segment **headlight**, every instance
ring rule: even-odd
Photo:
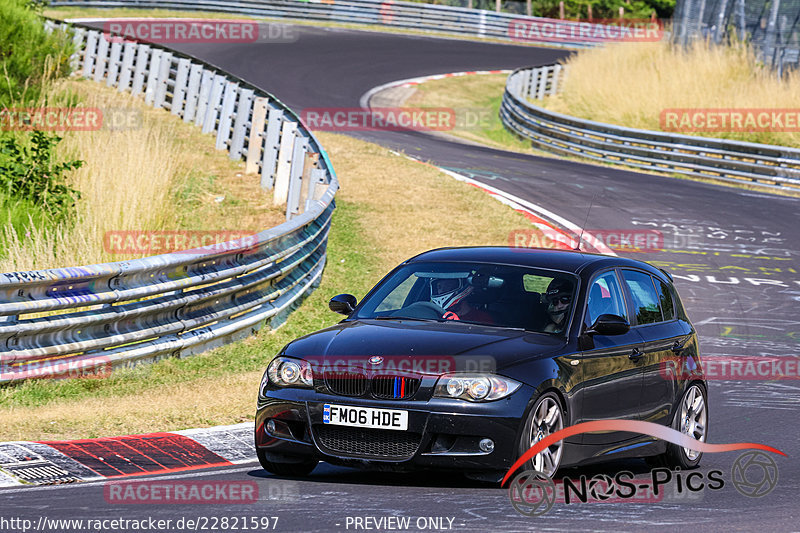
[[[283,357],[275,357],[269,364],[261,385],[262,395],[265,387],[270,382],[273,386],[284,387],[304,387],[311,388],[313,385],[313,372],[310,363],[306,361],[298,359]]]
[[[440,377],[436,385],[434,395],[435,397],[456,398],[471,401],[489,401],[503,398],[515,392],[522,384],[512,379],[494,375],[470,374],[451,374]]]

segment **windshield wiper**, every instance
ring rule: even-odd
[[[438,322],[438,319],[426,318],[413,317],[399,316],[378,316],[376,317],[372,317],[369,319],[378,320],[408,320],[430,322]]]

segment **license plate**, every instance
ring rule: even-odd
[[[323,415],[323,423],[328,424],[356,427],[386,429],[404,431],[408,429],[408,411],[397,410],[324,404]]]

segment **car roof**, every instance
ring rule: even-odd
[[[434,249],[420,254],[406,261],[408,263],[427,261],[494,263],[559,270],[587,276],[598,270],[614,266],[639,268],[663,278],[665,273],[644,262],[622,257],[597,254],[580,251],[504,246],[477,246],[473,247],[455,247]]]

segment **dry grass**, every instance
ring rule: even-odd
[[[124,373],[109,380],[95,380],[75,392],[50,394],[46,388],[58,383],[35,384],[26,390],[0,392],[0,440],[21,439],[54,439],[105,436],[235,423],[252,420],[256,390],[267,360],[290,339],[337,322],[337,316],[327,310],[327,299],[340,292],[352,292],[359,297],[397,263],[429,248],[454,245],[507,244],[509,231],[530,226],[525,218],[474,187],[452,180],[433,167],[408,160],[374,144],[331,133],[318,134],[333,161],[343,189],[337,195],[337,210],[328,250],[328,264],[320,287],[291,315],[286,325],[275,331],[261,330],[256,336],[186,360],[167,360],[131,373],[128,380]]]
[[[428,249],[446,246],[487,245],[505,245],[512,230],[529,226],[525,219],[478,189],[447,177],[436,168],[411,161],[404,157],[394,155],[384,148],[344,136],[320,132],[319,138],[328,151],[342,182],[342,190],[339,197],[364,207],[362,219],[364,231],[380,261],[381,268],[387,271],[401,261]]]
[[[508,74],[481,74],[430,80],[416,86],[416,91],[404,102],[404,107],[443,107],[453,109],[456,114],[456,128],[445,133],[465,140],[482,144],[495,148],[528,153],[534,153],[530,143],[515,136],[504,127],[498,114]]]
[[[547,108],[588,119],[643,129],[660,130],[659,118],[662,109],[679,108],[783,108],[800,109],[800,74],[794,73],[782,81],[770,70],[759,63],[752,50],[744,46],[716,47],[699,42],[685,51],[664,42],[650,43],[623,43],[581,52],[568,60],[568,75],[559,96],[544,101]],[[710,136],[800,147],[800,133],[757,132],[753,133],[696,133],[702,136]]]
[[[81,192],[75,224],[57,227],[29,227],[21,238],[7,225],[2,236],[6,257],[0,259],[0,271],[15,271],[81,265],[135,258],[135,255],[114,254],[104,246],[104,235],[108,232],[140,230],[258,230],[271,227],[283,221],[282,212],[271,207],[267,197],[259,189],[257,176],[242,176],[242,164],[230,162],[225,151],[215,151],[212,136],[201,134],[196,127],[182,122],[164,111],[148,107],[141,100],[93,82],[66,81],[52,88],[53,95],[71,94],[80,101],[80,106],[122,110],[136,126],[129,129],[67,132],[58,148],[60,158],[85,160],[86,164],[70,175],[71,185]]]

